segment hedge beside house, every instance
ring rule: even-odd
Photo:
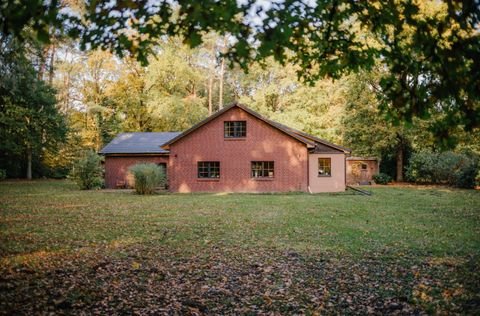
[[[475,188],[478,165],[478,158],[473,156],[460,153],[448,152],[440,153],[428,152],[419,152],[413,154],[406,169],[406,176],[408,180],[416,183],[443,184],[464,188]]]

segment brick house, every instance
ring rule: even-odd
[[[290,191],[321,192],[333,192],[344,191],[346,186],[346,155],[351,152],[347,149],[269,120],[243,105],[235,103],[212,115],[183,133],[129,133],[121,134],[105,147],[100,153],[105,155],[105,169],[106,187],[113,188],[119,184],[128,183],[128,166],[143,161],[164,164],[168,177],[169,190],[173,192],[286,192]]]

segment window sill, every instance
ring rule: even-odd
[[[220,178],[197,178],[197,181],[202,182],[216,182],[220,181]]]
[[[225,137],[224,140],[227,141],[245,141],[246,139],[246,137],[241,137],[235,138],[233,137],[229,138]]]
[[[257,181],[274,181],[275,178],[271,177],[272,178],[268,177],[261,177],[259,178],[251,178],[252,180]]]
[[[319,178],[329,178],[332,176],[330,175],[318,175]]]

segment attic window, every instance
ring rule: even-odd
[[[224,124],[224,137],[227,138],[241,138],[246,137],[246,121],[225,121]]]

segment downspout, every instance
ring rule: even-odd
[[[344,177],[345,191],[347,187],[347,169],[346,162],[347,156],[344,151]]]
[[[310,155],[307,147],[307,187],[308,193],[312,194],[312,193],[310,185],[310,180],[309,163],[309,159]]]

